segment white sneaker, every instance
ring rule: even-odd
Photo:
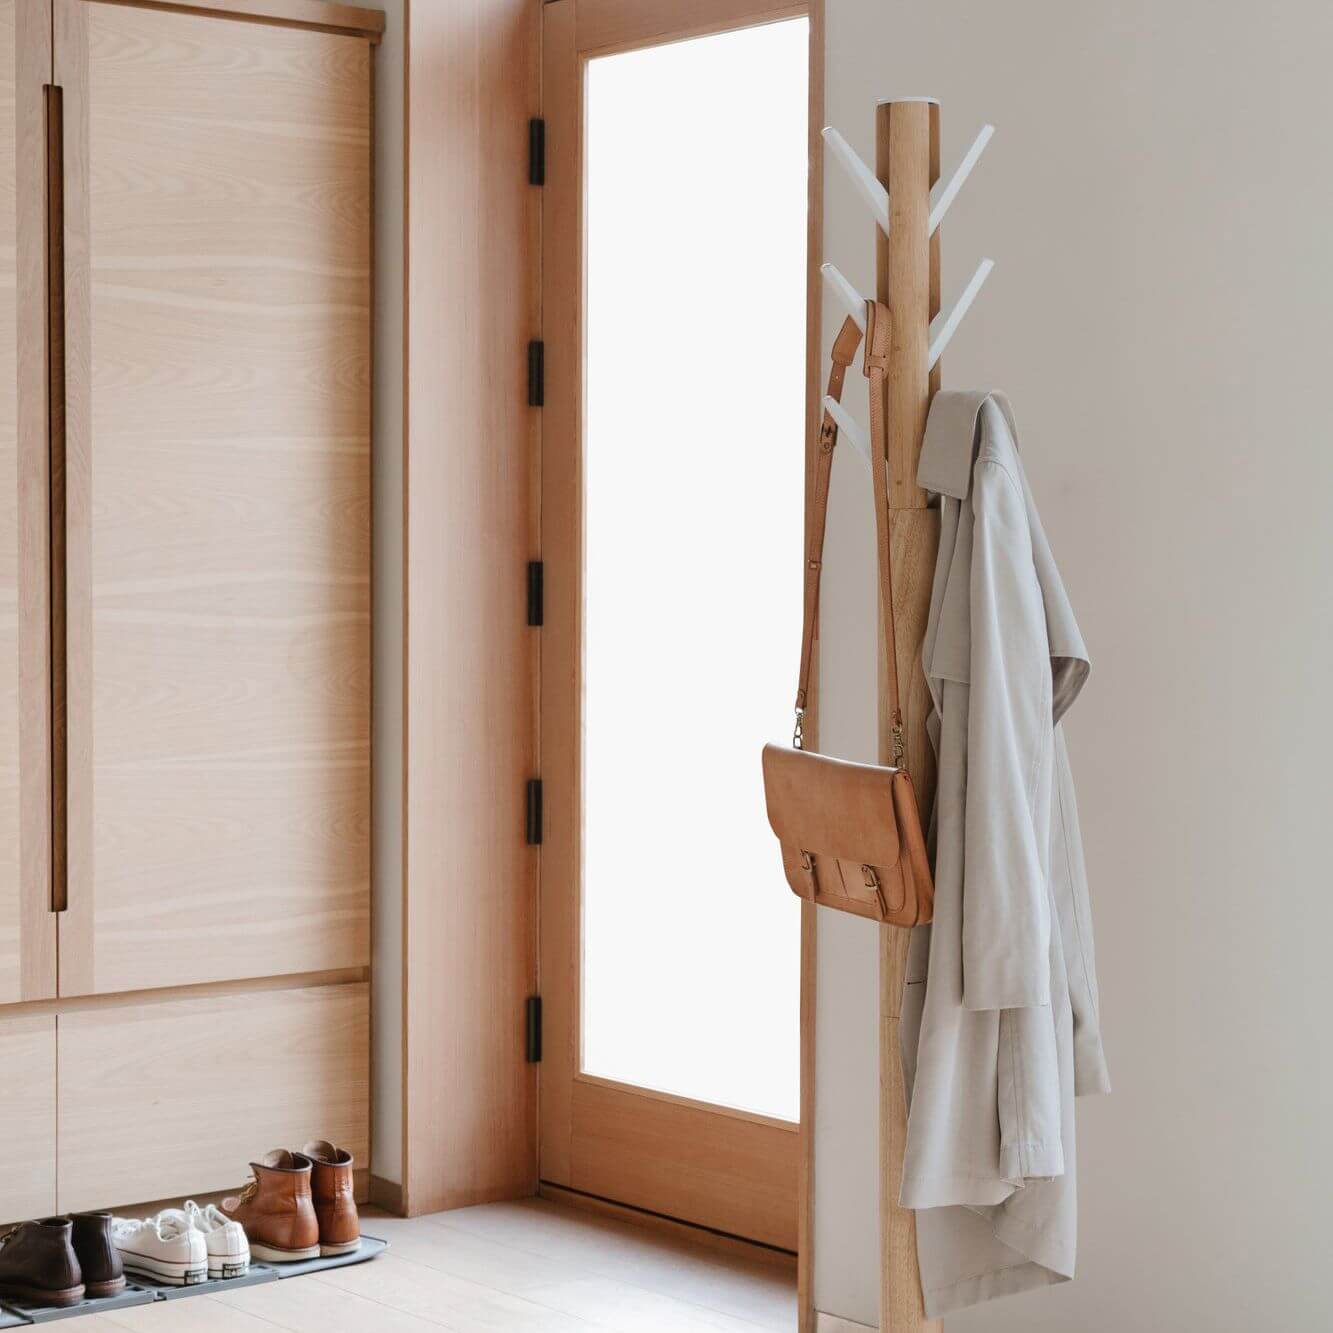
[[[208,1277],[208,1258],[204,1234],[193,1227],[184,1213],[179,1210],[167,1210],[154,1217],[142,1219],[112,1218],[112,1237],[126,1271],[167,1285],[186,1286],[205,1282]]]
[[[208,1275],[210,1279],[229,1279],[243,1276],[248,1272],[250,1253],[247,1237],[241,1224],[224,1216],[212,1202],[202,1209],[194,1200],[187,1200],[183,1206],[183,1213],[193,1227],[204,1236],[207,1253]]]

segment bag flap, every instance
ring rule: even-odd
[[[827,857],[888,868],[898,864],[899,840],[893,793],[895,769],[849,762],[810,752],[769,744],[762,751],[768,819],[775,834],[784,845]]]

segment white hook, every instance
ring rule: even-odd
[[[871,455],[869,446],[859,426],[841,403],[827,394],[823,400],[823,407],[833,418],[842,434],[851,442],[864,458],[868,466],[871,462]]]
[[[833,126],[826,126],[821,134],[834,155],[839,160],[862,195],[879,227],[887,235],[889,231],[889,195],[885,188],[838,131]]]
[[[982,260],[961,295],[950,310],[936,315],[930,322],[928,371],[935,367],[994,266],[993,260],[987,258]]]
[[[942,177],[931,190],[928,236],[933,236],[943,218],[984,151],[994,133],[994,125],[985,124],[950,176],[946,178]]]
[[[889,192],[835,127],[827,125],[822,132],[824,140],[861,194],[881,230],[888,236],[890,228]],[[949,177],[942,177],[931,190],[928,235],[933,235],[985,150],[994,132],[994,126],[986,123]]]
[[[842,302],[847,312],[864,334],[866,325],[866,301],[860,294],[832,263],[824,263],[821,267],[821,273],[826,283]]]

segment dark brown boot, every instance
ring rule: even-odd
[[[111,1214],[104,1212],[71,1214],[73,1247],[81,1269],[87,1298],[92,1299],[116,1295],[125,1290],[126,1282],[120,1254],[113,1241],[111,1231]]]
[[[223,1215],[243,1225],[252,1257],[265,1262],[292,1262],[320,1257],[319,1226],[311,1196],[311,1163],[309,1159],[284,1149],[276,1149],[266,1155],[261,1162],[251,1162],[254,1177],[240,1195],[225,1199],[220,1206]]]
[[[79,1264],[72,1242],[72,1224],[68,1218],[50,1218],[20,1223],[0,1241],[0,1297],[22,1304],[66,1307],[74,1305],[84,1298],[85,1289]]]
[[[350,1153],[325,1141],[314,1141],[305,1145],[302,1155],[312,1161],[312,1195],[319,1226],[320,1253],[324,1256],[342,1255],[358,1250],[360,1239],[358,1212],[354,1197],[353,1172],[354,1163]]]

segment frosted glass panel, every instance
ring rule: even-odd
[[[593,60],[587,70],[586,553],[583,1070],[589,1074],[788,1119],[798,1118],[800,904],[787,890],[764,808],[759,754],[764,741],[789,736],[800,634],[807,195],[807,23],[804,19]]]

